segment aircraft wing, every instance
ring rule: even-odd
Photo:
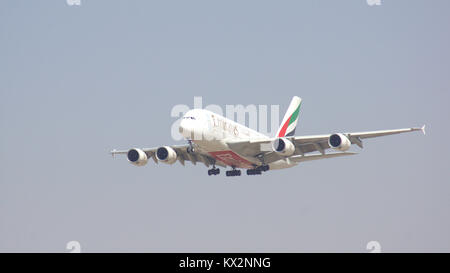
[[[203,153],[197,149],[193,152],[188,153],[186,149],[190,146],[186,144],[187,145],[176,145],[168,146],[174,149],[177,155],[177,160],[184,166],[186,161],[191,161],[195,166],[198,161],[208,167],[214,163],[219,166],[226,167],[226,165],[216,160],[210,156],[205,153]],[[152,158],[154,162],[158,164],[158,160],[156,157],[156,150],[160,147],[155,147],[151,148],[139,148],[146,153],[148,159]],[[127,154],[129,150],[112,150],[110,155],[114,156],[117,154]]]
[[[307,136],[300,136],[288,138],[290,140],[294,143],[299,154],[312,152],[317,151],[321,152],[323,154],[326,149],[330,148],[328,140],[331,134],[325,134],[327,135]],[[349,139],[352,144],[355,144],[361,148],[363,147],[362,139],[372,138],[390,135],[410,132],[417,131],[422,131],[425,135],[425,125],[420,128],[411,128],[388,130],[371,131],[363,132],[343,133]]]
[[[231,150],[244,156],[255,157],[263,157],[266,163],[269,163],[286,158],[272,151],[271,143],[275,138],[268,138],[266,139],[252,139],[240,141],[231,141],[227,143]],[[285,137],[295,145],[295,150],[294,155],[289,158],[293,158],[298,155],[303,156],[308,153],[319,152],[323,155],[326,155],[326,150],[330,148],[328,141],[331,134],[323,134],[325,135],[302,136]],[[362,139],[372,138],[389,135],[417,131],[422,131],[425,135],[425,126],[418,128],[412,128],[389,130],[346,133],[343,134],[349,139],[352,144],[356,144],[361,148],[363,148]]]

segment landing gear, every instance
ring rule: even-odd
[[[247,172],[247,175],[261,175],[261,170],[255,169],[249,169],[245,172]]]
[[[226,171],[226,176],[239,176],[241,175],[241,171],[239,170],[229,170],[231,171]]]
[[[187,152],[188,153],[194,153],[195,151],[192,141],[193,140],[188,140],[189,148],[188,146],[186,150]]]
[[[262,165],[260,166],[259,166],[256,168],[257,170],[265,172],[269,170],[269,165]]]
[[[257,157],[260,161],[261,163],[261,165],[256,167],[255,165],[255,169],[261,172],[265,172],[269,170],[269,165],[268,165],[265,163],[264,154],[261,154],[257,155]]]
[[[214,175],[218,175],[220,173],[220,169],[218,168],[213,167],[212,169],[208,170],[208,174],[209,176]]]
[[[226,176],[240,176],[241,174],[241,170],[236,170],[235,167],[231,167],[234,169],[227,171],[226,172]]]
[[[247,171],[247,175],[261,175],[261,173],[269,170],[269,166],[267,165],[262,165],[257,167],[256,167],[253,169],[248,169]]]

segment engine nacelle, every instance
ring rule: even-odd
[[[177,155],[175,151],[175,150],[168,146],[164,146],[157,149],[156,154],[157,159],[162,162],[167,164],[171,164],[175,163],[177,159]]]
[[[336,150],[342,151],[346,151],[350,148],[351,144],[350,140],[344,135],[339,133],[337,134],[332,134],[329,138],[328,143],[330,147]]]
[[[148,159],[147,155],[143,150],[134,148],[128,151],[127,156],[129,162],[137,166],[143,166],[147,163]]]
[[[295,151],[295,147],[293,143],[287,139],[285,138],[276,138],[272,143],[272,149],[277,153],[284,156],[289,156],[293,155]]]

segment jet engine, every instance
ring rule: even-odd
[[[127,156],[129,162],[137,166],[143,166],[147,163],[148,159],[147,155],[143,150],[134,148],[128,151]]]
[[[175,151],[175,150],[168,146],[164,146],[157,149],[156,154],[157,159],[162,162],[167,164],[171,164],[175,163],[177,159],[177,155]]]
[[[339,133],[337,134],[332,134],[329,138],[328,142],[330,147],[336,150],[342,151],[346,151],[350,148],[351,144],[350,140],[344,135]]]
[[[272,149],[277,153],[283,156],[289,156],[293,155],[295,151],[295,147],[293,143],[287,139],[285,138],[276,138],[272,143]]]

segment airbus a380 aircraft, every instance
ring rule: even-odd
[[[152,148],[135,148],[120,151],[116,150],[111,151],[111,155],[120,154],[127,154],[128,161],[137,166],[144,166],[151,157],[155,163],[162,162],[168,164],[173,164],[178,160],[183,166],[187,160],[195,164],[200,161],[208,167],[213,166],[208,171],[208,175],[217,175],[221,170],[215,166],[231,167],[231,170],[226,171],[226,176],[240,176],[241,172],[238,168],[247,169],[247,175],[258,175],[265,171],[292,167],[302,162],[306,161],[352,155],[357,154],[353,152],[346,152],[353,143],[363,149],[362,139],[364,139],[408,132],[421,131],[425,134],[425,125],[420,128],[414,128],[348,133],[341,133],[307,136],[294,136],[301,105],[301,98],[294,96],[275,137],[271,138],[258,132],[224,117],[204,109],[194,109],[189,111],[183,116],[179,128],[180,133],[188,140],[188,144],[184,145],[165,146]],[[336,152],[327,153],[328,149],[332,149]]]

